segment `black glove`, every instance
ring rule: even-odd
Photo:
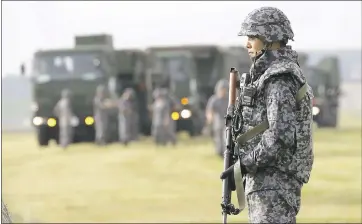
[[[228,178],[230,182],[229,181],[229,185],[232,192],[233,191],[236,189],[234,175],[234,165],[233,165],[228,168],[228,169],[221,173],[220,178],[220,179],[224,179]],[[240,167],[242,175],[246,175],[247,172],[245,166],[244,166],[240,164]],[[245,179],[244,181],[244,191],[245,189]]]
[[[234,170],[233,172],[234,165],[233,165],[228,168],[228,169],[221,173],[220,179],[223,179],[221,180],[228,178],[230,190],[233,191],[237,190],[236,189],[234,175]]]

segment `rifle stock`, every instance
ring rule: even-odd
[[[237,157],[235,157],[233,140],[232,139],[232,119],[234,115],[234,110],[236,98],[236,87],[238,71],[234,68],[231,68],[230,72],[229,85],[229,99],[227,111],[227,114],[225,118],[226,132],[226,148],[224,152],[224,171],[229,170],[233,166],[237,159]],[[231,177],[223,179],[222,187],[222,203],[221,203],[223,219],[223,224],[227,223],[227,215],[236,215],[240,213],[240,209],[236,208],[231,202],[231,194],[232,192],[230,184],[231,184]]]

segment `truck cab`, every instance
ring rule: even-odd
[[[148,81],[153,88],[158,85],[167,87],[170,91],[177,99],[181,105],[181,110],[173,112],[173,117],[177,122],[177,130],[187,131],[191,136],[200,135],[205,123],[205,110],[208,100],[214,93],[214,89],[217,82],[221,79],[228,79],[228,75],[231,67],[237,67],[241,65],[240,60],[240,49],[234,50],[213,45],[189,45],[185,46],[154,47],[147,49],[149,59],[148,66],[149,78],[156,81]]]
[[[141,100],[145,97],[142,91],[142,80],[144,80],[145,74],[142,62],[145,58],[144,53],[136,50],[114,50],[112,36],[105,34],[100,35],[78,36],[75,37],[75,44],[74,48],[64,49],[40,50],[35,53],[33,59],[32,84],[33,94],[33,117],[32,122],[37,131],[37,136],[39,145],[44,146],[48,145],[49,140],[53,139],[58,141],[59,135],[58,119],[53,113],[53,109],[60,98],[60,94],[63,89],[69,89],[71,93],[72,108],[75,115],[72,120],[72,124],[75,128],[73,142],[94,141],[95,136],[93,110],[93,101],[97,86],[102,85],[106,86],[108,100],[113,101],[118,99],[124,89],[128,87],[132,87],[136,90],[137,98]],[[117,110],[114,108],[109,110],[109,117],[110,121],[108,141],[114,141],[118,139]],[[142,101],[138,105],[143,105]],[[140,110],[145,109],[140,106]]]
[[[335,57],[325,57],[315,66],[309,68],[307,74],[308,74],[307,79],[310,86],[312,87],[314,95],[313,104],[313,118],[316,123],[319,127],[330,127],[334,128],[337,126],[338,116],[339,103],[340,91],[340,76],[338,64],[338,59]]]

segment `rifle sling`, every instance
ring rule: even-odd
[[[234,177],[235,181],[237,198],[239,206],[239,209],[242,211],[245,207],[245,194],[244,187],[243,178],[240,166],[240,160],[239,160],[235,163],[234,168]],[[267,120],[249,130],[243,134],[238,136],[236,140],[241,146],[243,144],[254,137],[258,134],[263,132],[269,128],[269,124]],[[298,91],[296,97],[296,102],[299,103],[306,96],[307,90],[307,83],[305,83]]]

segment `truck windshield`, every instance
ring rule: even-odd
[[[162,72],[168,76],[169,76],[171,84],[171,88],[173,89],[173,93],[178,97],[188,97],[190,94],[190,80],[191,76],[190,71],[190,64],[187,57],[175,55],[176,56],[159,57],[159,60],[161,63]]]
[[[170,75],[171,80],[176,81],[183,81],[188,80],[188,76],[189,77],[186,70],[188,65],[187,64],[187,59],[184,57],[178,57],[174,56],[176,57],[167,57],[161,58],[162,62],[162,66],[163,72]]]
[[[307,81],[310,86],[312,87],[314,96],[317,97],[318,97],[323,94],[324,90],[326,87],[327,80],[328,76],[325,72],[317,70],[318,69],[308,69],[306,73],[307,77]]]
[[[37,75],[47,75],[53,78],[59,78],[80,77],[89,74],[100,75],[100,60],[98,56],[94,54],[84,53],[59,53],[55,54],[46,54],[37,56],[34,60],[34,73]]]

